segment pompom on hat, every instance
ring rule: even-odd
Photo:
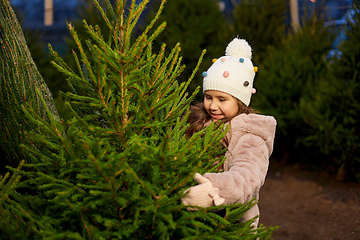
[[[251,95],[257,91],[253,87],[253,83],[257,67],[254,67],[251,61],[252,54],[252,50],[247,41],[243,39],[235,38],[228,45],[225,52],[225,56],[213,60],[213,63],[209,69],[205,72],[203,72],[203,91],[212,90],[218,90],[229,94],[240,100],[248,107],[250,103]]]

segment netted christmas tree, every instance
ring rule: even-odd
[[[11,7],[9,1],[1,0],[0,3],[0,157],[2,166],[9,164],[16,167],[22,159],[28,159],[19,145],[22,143],[29,143],[24,132],[38,127],[26,119],[20,105],[26,103],[32,106],[39,116],[46,118],[45,110],[36,94],[35,89],[39,90],[45,101],[46,105],[56,119],[57,113],[52,96],[46,84],[35,65],[27,46],[23,32],[14,12]],[[1,166],[0,174],[5,171]]]
[[[38,93],[48,116],[49,123],[25,103],[23,109],[29,119],[41,129],[42,133],[31,131],[27,133],[33,142],[23,146],[31,160],[24,164],[25,168],[12,169],[12,176],[4,179],[0,186],[0,235],[7,239],[269,239],[274,228],[251,229],[252,220],[240,224],[239,219],[253,204],[225,206],[189,211],[180,202],[184,190],[194,183],[192,179],[196,172],[214,171],[216,158],[223,150],[219,141],[225,135],[224,128],[212,125],[188,139],[185,135],[187,110],[196,92],[188,97],[186,90],[201,61],[203,54],[199,53],[199,64],[187,82],[179,84],[176,80],[184,67],[181,63],[180,46],[176,45],[169,55],[165,56],[165,44],[157,54],[152,51],[152,42],[165,26],[164,22],[150,35],[149,31],[160,14],[165,2],[164,0],[154,20],[136,40],[131,40],[132,33],[140,16],[148,1],[144,1],[137,5],[134,0],[128,6],[125,1],[117,0],[114,6],[107,0],[106,4],[111,17],[103,11],[103,7],[95,0],[94,4],[102,14],[111,34],[107,40],[103,38],[99,27],[83,23],[92,39],[83,43],[72,26],[68,25],[80,53],[73,56],[79,68],[73,70],[52,50],[55,68],[67,75],[72,91],[64,94],[74,117],[68,122],[59,121],[46,106],[45,99]],[[90,60],[83,48],[85,43],[92,54]],[[221,208],[227,210],[224,217],[216,213]]]

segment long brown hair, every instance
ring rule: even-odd
[[[207,112],[204,106],[204,102],[199,102],[194,105],[190,106],[190,112],[189,117],[187,121],[190,125],[186,131],[186,135],[188,139],[189,138],[194,134],[199,131],[203,129],[205,123],[211,120],[211,117]],[[237,100],[239,110],[236,116],[243,113],[248,114],[252,113],[256,113],[258,112],[254,109],[246,106],[246,105],[236,98],[233,98]],[[230,121],[233,117],[229,118],[221,119],[221,123],[225,123]]]

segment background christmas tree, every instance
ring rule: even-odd
[[[274,154],[279,154],[279,159],[286,161],[291,153],[291,159],[299,162],[303,159],[310,158],[307,152],[315,145],[311,144],[305,146],[300,143],[310,134],[307,120],[312,119],[310,109],[313,108],[313,113],[321,110],[318,108],[325,105],[323,103],[315,106],[315,99],[321,98],[319,92],[327,92],[322,97],[326,96],[330,90],[329,86],[332,76],[329,71],[330,66],[326,56],[330,49],[335,36],[335,32],[325,28],[324,24],[325,20],[323,13],[319,18],[315,12],[314,14],[304,19],[302,27],[298,32],[294,32],[287,35],[280,45],[269,45],[265,53],[266,57],[259,64],[259,71],[257,77],[256,87],[259,94],[253,101],[254,106],[259,109],[265,114],[273,115],[277,120],[277,131],[275,147],[278,149]],[[323,159],[318,156],[312,156],[312,161],[320,161]],[[315,155],[320,151],[314,150],[310,154]],[[273,89],[268,92],[267,89]]]
[[[197,63],[198,57],[196,53],[206,49],[207,53],[204,57],[204,64],[201,65],[194,79],[189,86],[189,92],[193,92],[197,86],[202,86],[202,78],[201,73],[210,67],[213,59],[224,55],[224,48],[237,34],[230,33],[230,27],[221,11],[219,10],[218,1],[189,0],[178,0],[174,1],[168,1],[164,10],[155,26],[159,25],[161,22],[166,21],[168,25],[162,34],[154,40],[154,49],[160,49],[162,44],[165,43],[171,48],[178,43],[181,44],[183,60],[182,60],[187,67],[178,78],[178,82],[186,82],[188,78],[191,74]],[[155,14],[157,9],[160,4],[161,0],[154,0],[152,6],[153,14],[149,14],[146,22],[150,22]],[[196,98],[197,101],[202,101],[203,97],[200,93]],[[166,50],[168,54],[170,49]]]
[[[4,166],[9,164],[13,166],[17,166],[21,159],[28,159],[24,153],[22,148],[18,147],[21,143],[28,144],[28,140],[23,132],[37,129],[38,127],[25,118],[20,105],[26,103],[32,107],[37,113],[41,117],[46,119],[45,109],[42,105],[38,96],[36,96],[35,89],[37,88],[44,99],[46,105],[56,119],[57,117],[57,112],[50,92],[42,77],[38,71],[31,57],[20,25],[8,1],[1,0],[0,9],[0,114],[0,133],[1,169],[0,173],[5,172]]]
[[[317,96],[311,99],[312,105],[309,104],[310,101],[302,101],[302,107],[307,112],[306,121],[309,126],[308,134],[303,141],[309,145],[316,145],[319,149],[321,154],[327,156],[322,158],[325,165],[330,165],[334,166],[332,172],[337,174],[337,179],[341,181],[348,180],[360,182],[360,138],[359,134],[360,130],[360,106],[359,102],[360,96],[360,77],[359,73],[360,65],[360,46],[357,44],[360,39],[360,2],[354,1],[353,9],[349,10],[346,15],[348,26],[341,30],[345,31],[346,38],[339,46],[340,55],[331,60],[330,68],[327,69],[328,75],[317,91]]]
[[[252,48],[253,53],[253,62],[258,65],[265,61],[268,55],[266,51],[269,46],[275,47],[281,45],[286,33],[286,26],[285,26],[287,11],[286,1],[280,0],[241,0],[239,3],[235,4],[231,22],[233,34],[247,39]]]
[[[197,91],[188,97],[186,90],[195,73],[187,81],[180,84],[176,80],[184,68],[181,62],[179,43],[166,55],[164,44],[158,52],[152,50],[152,42],[166,26],[164,22],[150,34],[150,30],[159,16],[165,1],[163,1],[154,20],[135,41],[131,40],[134,28],[148,1],[136,5],[134,0],[128,9],[124,1],[118,0],[114,7],[106,0],[108,14],[97,1],[93,1],[104,18],[110,33],[109,38],[103,38],[101,28],[83,23],[92,39],[84,42],[79,38],[73,26],[69,23],[69,29],[77,45],[79,55],[74,50],[74,58],[78,69],[72,69],[52,50],[55,68],[67,75],[71,91],[64,94],[73,115],[70,121],[60,121],[47,105],[47,100],[38,89],[37,96],[46,113],[46,120],[29,104],[22,104],[22,109],[31,123],[38,127],[41,131],[26,131],[33,144],[22,145],[30,159],[26,163],[22,162],[17,170],[10,168],[13,173],[2,180],[0,187],[0,234],[7,239],[50,239],[107,239],[111,238],[142,239],[269,239],[273,229],[261,227],[257,229],[250,229],[251,220],[245,223],[238,222],[242,214],[251,207],[252,203],[224,207],[227,213],[223,218],[216,213],[217,207],[191,212],[179,203],[184,190],[193,184],[192,178],[195,172],[215,171],[214,159],[223,151],[219,141],[224,135],[223,128],[212,125],[189,139],[185,139],[186,116],[189,105]],[[84,44],[88,47],[90,55],[84,50]],[[12,64],[18,59],[8,59]],[[7,0],[2,1],[10,9]]]

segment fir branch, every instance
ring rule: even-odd
[[[136,1],[135,0],[131,0],[130,8],[129,8],[128,12],[128,16],[126,19],[124,24],[125,26],[123,29],[124,32],[123,35],[122,43],[123,41],[122,49],[119,50],[123,53],[124,53],[127,51],[129,44],[130,46],[130,41],[131,33],[132,29],[130,27],[131,21],[134,19],[133,14],[136,3]],[[144,0],[147,1],[149,0]]]
[[[166,93],[169,87],[170,86],[171,86],[173,81],[175,81],[175,79],[172,79],[171,82],[166,82],[167,78],[170,74],[174,64],[181,49],[180,48],[180,44],[178,43],[173,49],[169,55],[166,59],[160,70],[159,75],[158,73],[158,78],[155,79],[156,82],[161,75],[162,77],[164,72],[165,74],[165,70],[172,59],[172,62],[168,71],[168,72],[164,79],[161,80],[163,81],[157,81],[162,83],[159,87],[157,96],[155,98],[155,102],[157,102],[159,98],[162,98],[163,96],[159,94]],[[163,88],[164,86],[168,86],[168,88],[164,89]]]
[[[92,39],[95,40],[95,41],[102,50],[103,51],[100,51],[105,53],[105,55],[110,55],[108,54],[113,53],[115,57],[118,55],[117,53],[112,50],[110,45],[107,44],[101,35],[97,34],[97,31],[94,30],[93,26],[87,24],[87,23],[84,19],[84,24],[85,28]],[[92,45],[89,41],[87,44],[89,48],[93,46]],[[117,57],[118,59],[120,58],[118,57]]]
[[[181,66],[182,57],[178,57],[181,50],[180,45],[179,46],[179,47],[175,53],[171,64],[170,65],[169,69],[167,69],[167,73],[163,81],[166,82],[167,82],[168,78],[170,81],[168,86],[174,85],[173,84],[177,76],[179,76],[182,71],[185,67],[186,66]],[[163,95],[167,93],[169,89],[169,87],[168,88],[164,90],[164,94]],[[176,66],[174,70],[174,68],[175,64]],[[168,77],[171,76],[170,78]]]
[[[71,182],[57,178],[41,172],[36,172],[36,174],[39,178],[40,177],[44,179],[47,179],[55,183],[59,183],[67,186],[68,187],[76,187]]]
[[[99,49],[97,52],[97,80],[96,85],[97,83],[97,89],[96,87],[99,96],[104,107],[107,107],[107,100],[105,99],[106,92],[104,96],[102,92],[103,89],[106,85],[106,73],[105,75],[106,70],[106,66],[102,65],[100,60],[101,55]]]
[[[82,58],[82,60],[85,65],[87,70],[90,74],[90,78],[93,82],[95,79],[95,77],[93,72],[92,71],[91,65],[83,48],[80,40],[75,30],[71,24],[68,24],[68,27],[72,36],[75,41],[78,48],[80,52],[80,54]],[[85,24],[85,21],[84,22]]]
[[[119,54],[123,51],[120,50],[123,48],[123,31],[124,11],[127,0],[123,1],[117,1],[116,6],[117,17],[118,15],[115,25],[115,29],[113,33],[113,37],[115,45],[115,49],[117,50]]]
[[[86,122],[87,121],[84,121],[72,107],[70,104],[71,103],[66,102],[66,104],[72,112],[78,121],[82,123],[90,132],[93,137],[95,137],[95,134]]]
[[[79,59],[76,52],[73,50],[72,49],[72,54],[75,61],[77,67],[82,79],[81,83],[84,83],[86,87],[87,84],[90,88],[91,85],[86,79],[81,66],[79,60]],[[74,93],[76,93],[75,90]]]
[[[115,126],[117,135],[119,136],[117,137],[121,137],[123,130],[122,132],[123,127],[121,122],[118,122],[121,120],[115,116],[117,116],[117,112],[115,107],[116,105],[115,101],[112,101],[111,104],[111,108],[112,112],[113,122]],[[121,130],[120,128],[121,125]]]
[[[167,190],[167,192],[171,192],[174,191],[174,190],[182,187],[185,186],[186,183],[190,182],[190,180],[192,180],[195,174],[196,173],[198,172],[201,166],[201,164],[197,164],[197,167],[192,170],[190,174],[186,177],[182,179],[175,185]]]
[[[110,30],[110,32],[113,32],[114,30],[112,23],[110,22],[103,9],[100,5],[98,1],[96,0],[94,0],[95,5],[96,7],[100,12],[103,18],[104,19],[107,26]],[[107,7],[110,11],[113,17],[114,17],[115,14],[112,8],[112,7],[111,3],[107,0],[106,3],[107,3]]]
[[[105,175],[103,171],[101,170],[99,165],[98,158],[97,158],[93,155],[90,147],[87,143],[87,141],[84,141],[83,144],[88,155],[88,156],[100,174],[101,174],[105,181],[108,181],[109,179],[109,177]]]
[[[26,166],[27,167],[31,168],[32,167],[34,168],[39,167],[40,170],[40,168],[42,166],[49,166],[53,163],[52,162],[53,159],[47,156],[40,152],[32,146],[33,147],[30,147],[26,145],[19,145],[30,155],[28,156],[32,157],[32,163],[27,163]],[[40,164],[36,162],[38,162],[43,162]],[[43,168],[41,168],[41,169],[45,169]]]
[[[45,102],[45,101],[38,88],[36,88],[36,92],[44,108],[51,125],[53,130],[55,131],[56,135],[56,136],[60,136],[61,134],[58,128],[58,124],[55,122],[58,121],[58,118],[55,118],[53,114],[54,113],[51,113]]]
[[[111,16],[114,22],[116,19],[116,12],[115,14],[114,9],[110,1],[111,0],[105,0],[107,6],[107,10],[110,11]],[[100,6],[99,3],[98,5]],[[112,22],[111,24],[113,24]]]
[[[52,63],[52,64],[58,71],[62,72],[70,77],[70,78],[67,79],[68,84],[75,84],[79,86],[84,86],[91,87],[91,84],[85,80],[80,78],[77,74],[71,71],[69,71],[64,68],[60,65],[55,62]],[[72,89],[74,89],[73,86]]]
[[[37,115],[33,110],[34,109],[26,109],[23,105],[22,108],[24,112],[28,117],[28,118],[36,124],[41,127],[41,129],[48,133],[52,134],[56,139],[60,140],[61,146],[60,146],[56,143],[49,141],[42,137],[38,137],[38,141],[43,143],[49,148],[56,151],[61,151],[62,147],[66,152],[69,156],[71,151],[70,151],[63,138],[64,136],[64,132],[62,128],[59,129],[60,124],[59,126],[58,120],[50,111],[47,106],[44,99],[43,98],[38,89],[36,89],[36,93],[38,94],[38,97],[43,105],[46,113],[49,120],[50,124]]]
[[[125,25],[127,25],[126,31],[125,38],[125,43],[127,43],[127,47],[123,50],[126,51],[125,49],[129,49],[130,44],[130,40],[131,34],[140,17],[141,14],[144,10],[149,1],[149,0],[142,0],[138,6],[136,6],[136,1],[134,0],[132,0],[131,6],[129,11],[129,15],[127,19],[127,24],[125,22]]]
[[[203,50],[202,53],[194,70],[192,73],[192,74],[186,83],[180,95],[181,96],[183,96],[188,86],[194,77],[199,68],[202,61],[204,54],[205,56],[206,50]],[[169,111],[168,115],[170,115],[170,114],[173,110],[173,109]],[[173,105],[175,106],[179,103],[177,102]],[[194,94],[194,92],[192,96],[196,96]],[[197,94],[197,91],[196,92]],[[179,99],[180,101],[180,98]]]
[[[38,128],[42,128],[41,129],[46,131],[46,133],[49,133],[53,135],[53,136],[57,136],[57,131],[52,129],[51,124],[50,124],[45,121],[41,121],[42,118],[29,106],[25,107],[23,104],[22,107],[23,111],[29,120],[30,121],[38,125]]]
[[[142,34],[139,38],[139,41],[143,39],[153,27],[156,22],[159,18],[163,10],[166,0],[162,0],[160,4],[160,6],[155,16],[148,26],[145,29]],[[153,42],[153,41],[164,29],[166,25],[166,22],[165,22],[161,24],[160,25],[148,40],[147,42]],[[148,43],[145,44],[148,45]]]
[[[146,47],[149,43],[153,42],[156,37],[164,30],[166,26],[166,22],[163,22],[163,23],[159,25],[152,35],[148,38],[144,44]]]
[[[68,75],[76,75],[73,71],[58,54],[58,53],[54,51],[51,45],[52,44],[48,44],[49,51],[52,56],[53,56],[54,60],[53,62],[52,60],[53,65],[56,65],[58,69]]]
[[[160,74],[161,73],[157,73],[160,71],[161,63],[164,57],[166,44],[162,44],[160,52],[157,56],[157,58],[153,61],[157,63],[155,64],[156,68],[154,74],[152,76],[151,81],[147,81],[147,87],[150,89],[155,89],[154,85],[157,83],[157,80]]]
[[[21,161],[16,170],[10,178],[9,180],[10,173],[6,173],[4,178],[2,180],[1,178],[0,187],[0,193],[1,191],[0,200],[0,205],[4,203],[7,199],[8,201],[8,197],[11,193],[16,187],[16,185],[19,181],[21,177],[19,174],[20,169],[21,169],[24,164],[24,160],[22,161]]]
[[[137,175],[127,162],[124,162],[124,163],[126,166],[126,172],[130,173],[139,184],[151,194],[154,199],[156,199],[159,197],[154,193],[156,192],[154,192],[146,185],[149,185],[144,182],[146,181],[142,181]]]

